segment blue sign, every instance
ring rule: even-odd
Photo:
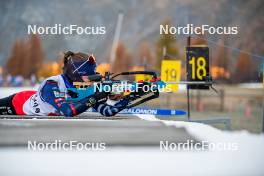
[[[132,108],[128,109],[125,109],[118,113],[123,114],[145,114],[152,115],[169,116],[182,116],[187,114],[186,111],[182,110],[174,109],[176,110],[166,109],[162,109],[146,108]],[[88,111],[93,112],[98,112],[92,108],[93,109],[89,109]]]

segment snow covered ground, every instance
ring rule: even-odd
[[[18,92],[28,90],[37,90],[38,86],[34,87],[1,87],[0,90],[0,98],[3,98]]]
[[[2,148],[0,151],[0,171],[1,175],[115,175],[152,175],[209,175],[264,175],[264,170],[262,167],[264,160],[264,134],[251,134],[245,131],[231,132],[219,130],[207,125],[191,122],[167,121],[158,119],[151,115],[136,115],[141,119],[145,121],[158,121],[170,127],[183,127],[192,135],[201,140],[216,144],[226,144],[235,143],[237,147],[235,150],[217,150],[209,148],[210,149],[202,151],[188,150],[172,150],[166,151],[153,147],[114,147],[101,151],[31,151],[21,148]]]
[[[160,152],[159,150],[151,148],[114,148],[114,149],[101,152],[30,152],[23,150],[0,150],[1,160],[1,175],[70,175],[86,176],[89,175],[127,175],[131,176],[140,175],[149,175],[153,176],[160,175],[201,175],[205,176],[218,175],[251,175],[251,176],[264,174],[264,169],[262,168],[263,156],[253,152],[244,153],[244,152],[190,152]]]

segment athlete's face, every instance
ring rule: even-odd
[[[90,85],[93,83],[89,80],[88,76],[81,76],[82,80],[86,83]]]
[[[82,80],[85,82],[89,82],[89,80],[88,76],[81,76]]]

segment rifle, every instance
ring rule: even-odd
[[[129,99],[130,102],[127,108],[131,108],[151,100],[159,97],[159,91],[161,88],[165,88],[166,84],[158,78],[156,72],[152,71],[132,71],[130,72],[123,72],[116,74],[106,72],[105,75],[98,74],[87,76],[91,83],[77,82],[73,83],[76,88],[67,88],[67,92],[72,95],[65,100],[70,101],[78,101],[82,99],[92,95],[98,92],[109,92],[110,95],[115,93],[113,87],[117,87],[121,85],[121,90],[118,92],[126,95],[122,97]],[[123,76],[136,75],[140,74],[152,76],[151,77],[150,81],[143,81],[136,82],[134,81],[117,79],[118,77]],[[143,91],[143,85],[149,89],[147,91]],[[128,92],[127,87],[125,87],[123,91],[122,86],[126,85],[130,89]]]

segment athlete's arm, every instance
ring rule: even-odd
[[[50,104],[51,105],[66,117],[72,117],[84,112],[85,111],[96,103],[97,101],[96,97],[92,96],[90,96],[81,100],[78,102],[70,103],[66,102],[65,98],[63,97],[59,97],[59,98],[55,96],[54,92],[60,92],[57,82],[52,80],[48,80],[41,90],[40,94],[43,101],[44,101]]]
[[[118,102],[113,106],[109,105],[106,103],[96,103],[94,107],[95,110],[105,116],[107,116],[107,117],[116,115],[116,114],[124,109],[125,109],[129,102],[129,100],[125,98],[126,99],[123,99]]]

